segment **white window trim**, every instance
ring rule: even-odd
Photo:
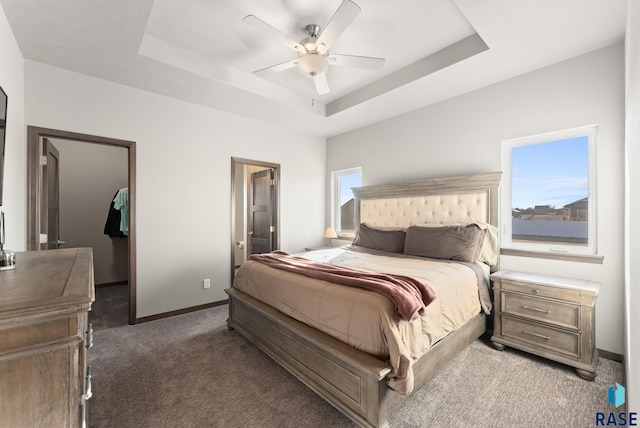
[[[344,232],[337,226],[341,224],[340,212],[339,207],[341,206],[340,201],[340,189],[338,177],[342,175],[345,175],[353,173],[358,173],[362,174],[362,167],[354,167],[348,169],[332,171],[331,176],[331,224],[339,238],[355,238],[355,231],[349,232]]]
[[[562,255],[597,255],[597,165],[598,125],[589,125],[570,129],[502,141],[502,161],[503,177],[501,189],[501,248],[530,251]],[[589,138],[588,147],[589,170],[588,175],[589,184],[588,201],[589,218],[588,223],[588,246],[564,245],[553,246],[548,243],[541,244],[513,242],[511,238],[512,228],[512,203],[511,199],[512,191],[512,149],[515,147],[539,143],[549,142],[585,136]]]

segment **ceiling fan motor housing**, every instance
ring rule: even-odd
[[[305,27],[310,38],[314,38],[315,39],[319,36],[321,28],[319,25],[314,24],[310,24]]]

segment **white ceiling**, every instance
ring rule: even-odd
[[[304,39],[306,24],[326,25],[343,0],[0,0],[1,4],[25,58],[198,104],[320,136],[332,136],[418,108],[569,58],[623,41],[628,0],[353,0],[363,9],[331,49],[331,53],[381,57],[387,59],[383,70],[375,71],[331,66],[327,74],[331,93],[317,96],[312,81],[294,68],[264,77],[254,76],[253,71],[296,58],[296,54],[280,41],[262,33],[241,21],[247,14],[255,15],[296,40]]]

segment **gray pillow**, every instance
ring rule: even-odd
[[[424,227],[412,226],[407,229],[404,247],[404,254],[438,259],[453,260],[467,262],[474,262],[478,259],[486,232],[474,224],[466,226]]]
[[[353,244],[359,246],[382,251],[397,253],[402,253],[403,251],[405,240],[405,232],[402,230],[385,230],[368,227],[363,222],[360,226]]]

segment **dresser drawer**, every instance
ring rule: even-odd
[[[0,328],[1,335],[0,346],[0,356],[7,354],[20,355],[20,352],[44,346],[55,344],[69,343],[82,340],[78,335],[77,327],[78,321],[76,316],[72,314],[63,317],[57,316],[46,318],[41,318],[29,323],[23,321],[20,323],[16,323],[5,328]]]
[[[503,292],[501,302],[502,306],[501,311],[504,313],[516,315],[530,319],[552,324],[556,326],[578,330],[580,327],[580,308],[578,305],[540,298],[528,295]]]
[[[529,283],[514,281],[502,281],[500,286],[503,290],[519,292],[535,296],[562,300],[568,302],[581,303],[581,294],[580,290],[553,287],[533,283]]]
[[[577,358],[580,358],[580,334],[560,330],[534,323],[530,323],[525,320],[511,317],[503,314],[501,318],[503,336],[523,342],[525,342],[557,352]]]

